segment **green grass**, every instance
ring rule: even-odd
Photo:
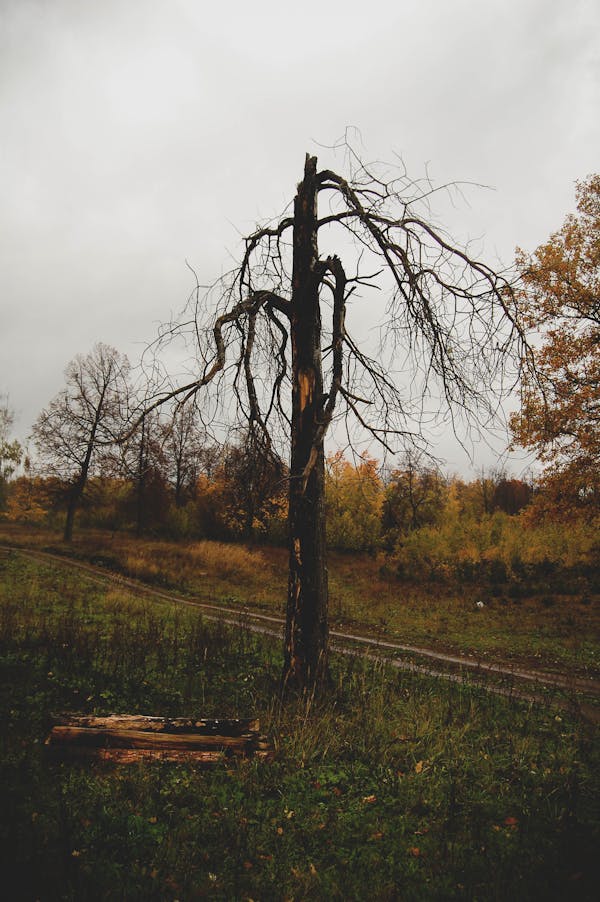
[[[570,720],[563,712],[491,697],[466,685],[450,685],[389,670],[382,663],[334,660],[332,693],[324,701],[306,698],[282,707],[278,701],[279,648],[253,635],[207,623],[194,612],[144,602],[56,566],[36,565],[11,556],[0,559],[0,838],[4,886],[14,887],[8,898],[53,900],[278,899],[524,900],[593,898],[597,886],[598,796],[598,737],[594,726]],[[277,751],[274,762],[235,761],[207,770],[165,763],[124,767],[51,763],[42,746],[55,710],[95,713],[137,712],[161,715],[259,716]]]

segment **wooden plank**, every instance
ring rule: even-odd
[[[53,758],[61,760],[92,760],[122,764],[128,764],[143,761],[161,761],[177,763],[190,763],[203,766],[211,766],[221,762],[226,762],[232,755],[236,757],[245,756],[238,750],[229,750],[229,754],[220,750],[135,749],[121,748],[111,748],[62,745],[47,746],[47,752]],[[251,757],[269,761],[273,759],[274,753],[271,748],[260,748],[253,751]]]
[[[53,758],[64,760],[93,760],[123,764],[135,763],[142,761],[164,761],[178,763],[190,763],[202,765],[213,765],[227,760],[227,756],[223,751],[213,750],[137,749],[92,747],[61,745],[49,746],[48,751]]]
[[[127,729],[104,729],[58,725],[52,728],[47,744],[60,744],[83,745],[92,747],[180,749],[238,748],[243,750],[251,747],[259,739],[258,734],[252,733],[234,737],[188,733],[171,734]]]
[[[127,729],[160,733],[197,733],[203,735],[237,736],[249,733],[257,733],[260,729],[260,722],[258,718],[248,718],[234,719],[228,718],[218,719],[196,718],[165,718],[142,715],[118,715],[98,716],[74,714],[56,714],[54,720],[64,726],[85,727],[103,729]]]

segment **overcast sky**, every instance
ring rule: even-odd
[[[426,166],[434,181],[467,180],[494,188],[467,191],[465,199],[447,211],[446,226],[462,240],[476,239],[482,257],[494,266],[511,264],[516,244],[533,251],[574,207],[574,181],[600,168],[600,6],[596,0],[327,0],[204,3],[200,0],[0,0],[0,392],[8,392],[17,416],[16,433],[23,438],[42,407],[60,390],[67,361],[101,340],[126,353],[134,363],[158,326],[182,306],[192,286],[186,258],[206,283],[215,279],[239,251],[239,236],[283,209],[293,195],[308,150],[330,165],[332,156],[320,145],[332,145],[350,125],[359,128],[366,158],[391,159],[399,153],[412,177],[422,176]],[[467,461],[449,444],[436,450],[448,456],[448,468],[465,471]],[[490,460],[483,448],[474,466]]]

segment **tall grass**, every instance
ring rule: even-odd
[[[128,575],[149,582],[175,585],[182,588],[188,588],[194,585],[204,577],[224,582],[255,583],[263,570],[266,564],[259,551],[250,551],[242,546],[209,541],[201,541],[182,546],[163,542],[138,543],[133,547],[129,547],[119,563]]]
[[[262,554],[256,550],[250,551],[242,546],[206,541],[193,543],[188,550],[192,567],[203,568],[222,579],[234,579],[242,582],[246,580],[253,582],[264,572],[266,562]]]

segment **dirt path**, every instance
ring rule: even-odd
[[[459,683],[474,684],[500,695],[528,701],[541,702],[577,713],[594,722],[600,722],[600,709],[589,700],[600,700],[600,681],[575,675],[523,668],[522,666],[487,662],[483,659],[444,652],[332,629],[330,633],[332,649],[338,653],[381,661],[385,660],[393,667]],[[284,620],[280,617],[188,598],[171,591],[161,590],[96,566],[51,553],[2,544],[0,549],[4,554],[14,553],[33,560],[60,565],[82,572],[90,579],[101,584],[112,583],[138,595],[161,602],[181,605],[198,609],[207,618],[238,628],[242,627],[256,633],[283,639]]]

